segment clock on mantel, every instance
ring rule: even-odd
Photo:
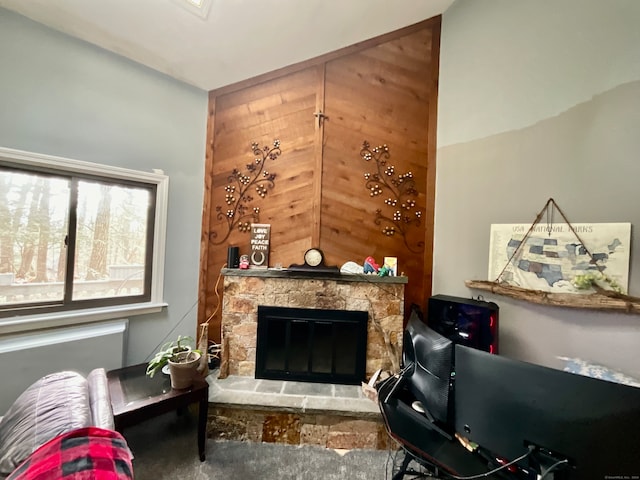
[[[321,249],[317,247],[314,247],[307,250],[304,255],[304,264],[293,264],[289,266],[288,270],[298,272],[316,273],[320,274],[335,273],[341,272],[337,266],[327,266],[325,263],[325,259],[324,254]]]

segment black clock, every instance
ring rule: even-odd
[[[316,273],[320,273],[324,274],[329,273],[339,273],[339,268],[336,266],[327,266],[325,263],[325,259],[323,251],[319,247],[314,247],[307,250],[304,254],[304,264],[293,264],[289,266],[288,270],[299,272]]]

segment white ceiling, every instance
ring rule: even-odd
[[[210,3],[206,19],[196,10],[188,8],[189,0],[0,0],[0,6],[21,14],[33,20],[121,55],[204,90],[210,90],[296,63],[407,26],[443,13],[455,0],[204,0]]]

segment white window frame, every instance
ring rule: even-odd
[[[161,170],[146,172],[49,155],[0,147],[0,163],[6,162],[18,166],[25,166],[54,169],[60,172],[100,176],[106,179],[134,181],[156,185],[156,201],[152,263],[152,272],[150,300],[145,302],[43,313],[28,315],[19,315],[0,319],[0,335],[10,333],[82,323],[92,322],[158,312],[168,304],[163,300],[163,291],[169,179]]]

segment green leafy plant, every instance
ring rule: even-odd
[[[623,294],[624,292],[621,286],[612,278],[599,271],[594,271],[575,276],[571,283],[578,289],[585,290],[589,289],[602,290],[611,290],[619,294]]]
[[[194,341],[193,337],[180,335],[176,340],[165,343],[149,362],[145,373],[152,379],[156,372],[168,364],[169,360],[176,362],[185,362],[191,360],[191,353],[200,353],[200,351],[194,348]]]

